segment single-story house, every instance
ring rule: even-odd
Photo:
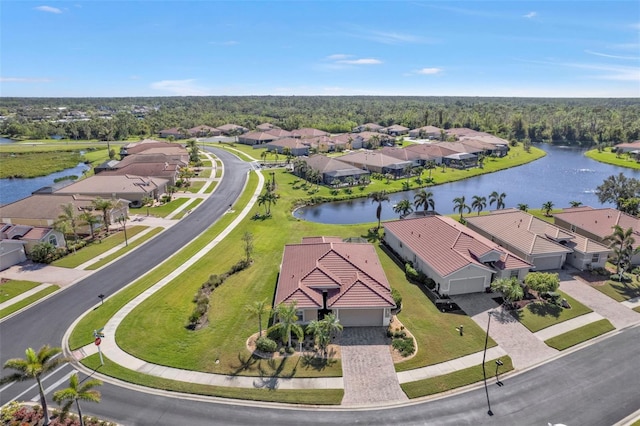
[[[150,197],[158,200],[160,196],[165,193],[170,180],[166,179],[131,175],[117,176],[106,176],[102,173],[71,184],[55,191],[56,194],[63,194],[72,195],[76,194],[85,195],[110,199],[122,199],[126,200],[134,206],[139,206],[144,197]]]
[[[176,139],[181,139],[185,138],[189,136],[188,130],[174,127],[172,128],[164,129],[159,132],[159,136],[163,138],[167,138],[172,137]]]
[[[278,127],[270,123],[263,123],[258,125],[257,125],[255,130],[259,132],[263,132],[274,129],[278,129]]]
[[[488,215],[467,217],[467,226],[522,257],[534,265],[538,271],[560,269],[566,263],[582,270],[590,268],[603,267],[610,252],[607,246],[544,221],[526,212],[516,209],[495,210]]]
[[[25,249],[25,242],[17,240],[0,240],[0,271],[4,270],[12,266],[23,262],[27,260]]]
[[[92,196],[86,196],[75,194],[68,195],[53,193],[55,194],[36,194],[0,207],[0,223],[19,225],[26,225],[36,227],[53,227],[59,216],[63,213],[62,206],[70,203],[74,205],[79,215],[84,211],[93,211],[94,215],[102,219],[102,211],[94,211],[92,202],[97,198]],[[116,207],[109,212],[111,223],[114,223],[116,218],[122,215],[128,215],[128,202],[124,200],[117,200]],[[78,228],[81,234],[90,234],[89,226],[82,226]],[[102,227],[102,222],[95,227]]]
[[[127,156],[135,154],[140,154],[152,150],[152,154],[159,152],[173,155],[187,155],[188,160],[188,153],[185,147],[177,143],[164,142],[151,139],[145,139],[141,141],[124,145],[120,149],[120,156],[123,160]]]
[[[474,154],[457,152],[453,154],[448,155],[443,158],[443,163],[450,167],[454,168],[465,169],[473,167],[477,167],[478,163],[478,156]]]
[[[472,149],[479,149],[483,154],[488,156],[503,157],[508,153],[508,146],[500,144],[493,144],[489,142],[479,139],[465,138],[459,141],[463,146],[467,147],[467,152],[474,153],[469,150]]]
[[[253,146],[266,144],[274,141],[281,138],[278,136],[276,136],[268,132],[260,132],[251,132],[243,134],[238,137],[238,142],[242,144],[249,145]]]
[[[613,228],[616,224],[625,230],[632,228],[635,242],[632,246],[634,249],[640,246],[640,219],[627,214],[612,208],[601,208],[597,209],[587,206],[565,209],[564,211],[554,214],[554,221],[555,225],[585,237],[599,242],[603,244],[608,244],[606,238],[613,233]],[[635,265],[640,265],[640,252],[632,257],[631,263]]]
[[[364,139],[357,133],[346,133],[338,135],[332,137],[332,139],[337,148],[349,150],[354,149],[354,150],[363,148]]]
[[[353,129],[354,130],[352,131],[356,133],[366,131],[374,132],[378,132],[384,128],[385,127],[376,123],[373,123],[369,122],[371,123],[366,123],[358,126]]]
[[[633,142],[627,143],[621,143],[614,146],[613,149],[616,152],[620,153],[624,153],[636,151],[640,150],[640,140],[638,140]]]
[[[179,177],[179,172],[181,168],[176,163],[160,162],[138,162],[136,163],[132,163],[101,172],[99,176],[121,176],[130,175],[166,179],[168,180],[168,185],[175,185]]]
[[[61,232],[49,227],[37,227],[25,225],[15,225],[0,223],[0,240],[16,240],[24,242],[24,249],[26,254],[29,254],[35,245],[42,242],[46,242],[51,244],[57,248],[62,248],[66,247],[66,242],[64,236]]]
[[[292,132],[282,129],[278,128],[275,128],[264,131],[264,132],[274,136],[278,138],[284,138],[293,137],[293,136]]]
[[[415,144],[409,145],[403,148],[403,149],[414,153],[418,155],[420,159],[421,165],[425,165],[431,161],[438,165],[439,165],[443,162],[443,158],[448,155],[455,154],[455,151],[441,146],[430,143],[426,143],[422,144]]]
[[[242,126],[234,124],[227,124],[217,127],[217,129],[223,134],[229,136],[233,136],[240,135],[244,133],[248,132],[248,129]]]
[[[272,141],[266,144],[266,149],[270,152],[274,151],[279,154],[283,154],[285,149],[288,148],[293,156],[305,156],[309,154],[309,146],[301,142],[300,139],[290,138],[285,138]]]
[[[353,178],[354,182],[358,182],[362,177],[369,176],[370,172],[358,168],[334,158],[328,157],[320,154],[316,154],[304,159],[307,167],[317,171],[322,175],[323,184],[332,185],[336,179],[344,183],[349,178]]]
[[[408,135],[412,138],[419,139],[440,139],[441,135],[442,129],[437,127],[428,125],[429,126],[424,126],[419,128],[410,130]]]
[[[429,216],[384,222],[384,242],[404,260],[411,263],[415,269],[422,272],[435,282],[437,292],[442,295],[454,295],[481,292],[485,291],[495,279],[512,277],[523,281],[532,265],[515,254],[493,242],[449,217],[435,215]]]
[[[403,176],[405,168],[414,164],[410,161],[406,161],[386,155],[378,151],[373,151],[366,150],[362,151],[352,152],[336,158],[355,167],[372,172],[384,174],[391,174],[396,177]]]
[[[381,153],[398,159],[411,162],[413,166],[420,166],[424,164],[422,157],[418,152],[398,147],[391,147],[385,146],[380,149]]]
[[[220,136],[222,132],[217,128],[205,125],[201,125],[188,129],[189,135],[193,137],[205,137]]]
[[[292,137],[297,138],[307,138],[323,136],[331,136],[328,132],[312,128],[303,128],[299,129],[291,130]]]
[[[408,133],[410,129],[406,127],[399,125],[391,125],[393,126],[386,127],[380,130],[380,132],[388,134],[392,136],[399,136],[404,135]]]
[[[299,244],[290,244],[285,246],[273,305],[296,303],[298,319],[300,323],[307,323],[312,320],[322,319],[326,314],[333,313],[344,327],[363,326],[388,326],[391,319],[391,309],[395,307],[390,286],[373,245],[368,243],[347,243],[336,237],[307,237]]]
[[[466,139],[472,139],[482,141],[494,145],[501,151],[508,151],[509,147],[509,142],[503,139],[485,132],[482,132],[466,128],[451,128],[446,130],[447,136],[454,136],[456,140],[460,141],[464,141]]]
[[[383,133],[368,131],[364,131],[354,135],[359,136],[362,140],[362,147],[367,148],[376,148],[382,146],[388,146],[395,145],[395,139],[391,136],[387,134]]]
[[[331,137],[325,136],[320,136],[318,137],[314,137],[301,139],[302,143],[319,152],[331,152],[335,151],[336,147],[335,143]]]

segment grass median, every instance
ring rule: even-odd
[[[402,389],[410,399],[436,394],[476,383],[484,379],[482,364],[436,377],[401,384]],[[488,379],[493,383],[496,370],[496,360],[485,361],[485,369]],[[507,372],[513,370],[512,360],[508,355],[499,359],[504,363],[499,368],[498,373],[502,374]]]
[[[52,293],[58,290],[60,286],[52,285],[32,295],[1,310],[0,311],[0,318],[3,318],[23,308]]]
[[[3,282],[0,285],[0,303],[3,303],[42,284],[38,282],[19,280],[9,280],[5,281],[3,278]]]
[[[210,396],[247,400],[296,404],[323,405],[337,405],[341,403],[344,393],[344,389],[308,389],[290,390],[259,388],[245,388],[214,386],[197,384],[161,378],[140,373],[123,367],[104,357],[104,365],[100,366],[99,354],[95,354],[82,360],[85,366],[105,375],[110,376],[131,383],[154,388],[177,392],[182,392]]]
[[[139,238],[131,242],[126,246],[107,256],[103,257],[98,261],[90,265],[84,269],[91,270],[95,270],[101,267],[134,249],[153,237],[163,231],[163,228],[158,227],[153,229]]]
[[[102,254],[112,249],[125,242],[124,232],[120,231],[111,235],[106,238],[100,240],[96,240],[79,250],[53,262],[52,265],[55,266],[69,268],[74,268],[93,259],[97,258]],[[146,229],[146,226],[129,226],[127,229],[127,238],[131,238]]]
[[[552,326],[576,317],[592,312],[592,310],[568,295],[562,291],[558,291],[561,295],[561,297],[566,299],[572,308],[566,309],[550,303],[542,302],[534,302],[521,309],[515,314],[517,318],[526,328],[532,332],[536,332],[548,327]]]
[[[560,351],[594,338],[615,329],[615,327],[606,319],[602,319],[554,337],[545,341],[545,344]]]

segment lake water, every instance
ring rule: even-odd
[[[15,142],[16,141],[7,138],[1,137],[0,138],[0,144],[10,144]]]
[[[454,206],[453,199],[462,196],[466,197],[466,204],[471,205],[474,195],[485,196],[488,202],[489,194],[495,191],[506,193],[505,203],[507,207],[515,207],[519,204],[526,204],[532,209],[539,209],[546,201],[552,201],[556,208],[568,207],[570,201],[579,201],[586,205],[597,207],[602,206],[595,195],[595,190],[608,176],[623,173],[628,177],[640,178],[640,171],[597,162],[584,156],[585,149],[546,145],[536,145],[547,152],[546,156],[533,162],[517,167],[464,180],[427,188],[434,193],[435,210],[442,214],[452,214]],[[376,206],[366,198],[356,200],[328,203],[300,208],[293,213],[296,217],[315,222],[337,224],[351,224],[376,221]],[[393,211],[393,206],[403,199],[408,199],[412,202],[416,190],[389,194],[390,202],[382,203],[382,220],[398,219],[398,214]],[[495,204],[491,207],[487,206],[485,210],[495,208]]]
[[[33,178],[5,179],[0,179],[0,205],[10,203],[29,196],[35,191],[43,187],[52,185],[56,179],[72,175],[81,177],[84,171],[90,168],[82,162],[75,167],[67,169],[59,172],[53,173],[47,176]]]

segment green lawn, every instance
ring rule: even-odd
[[[95,354],[81,361],[84,365],[101,373],[121,380],[140,385],[155,388],[178,392],[183,392],[216,397],[297,404],[328,405],[336,405],[341,403],[344,393],[343,389],[321,389],[299,390],[263,389],[210,386],[160,378],[133,371],[114,363],[106,357],[103,357],[105,363],[100,367],[99,355]]]
[[[640,313],[640,306],[633,308],[634,311]]]
[[[3,303],[15,297],[40,285],[41,283],[37,282],[20,280],[9,280],[0,284],[0,303]]]
[[[223,174],[223,170],[221,166],[217,168],[216,169],[215,178],[221,178]]]
[[[633,282],[623,283],[609,280],[604,285],[595,285],[592,287],[617,301],[622,302],[636,297],[640,297],[640,282],[634,277]]]
[[[78,150],[70,150],[68,151],[30,152],[4,153],[0,151],[0,163],[3,165],[0,168],[0,178],[29,178],[41,176],[45,176],[51,173],[60,171],[77,166],[84,159]],[[32,166],[37,163],[37,167]]]
[[[615,329],[615,327],[606,319],[602,319],[554,337],[545,341],[546,344],[551,347],[561,351],[593,338]]]
[[[141,245],[145,242],[153,237],[163,231],[163,228],[158,227],[153,229],[149,232],[132,242],[130,242],[128,246],[123,247],[110,255],[106,256],[102,258],[98,261],[88,266],[85,270],[94,270],[99,268],[117,258],[132,250],[136,247]]]
[[[155,207],[151,207],[148,209],[149,215],[163,218],[170,214],[183,204],[190,200],[189,198],[174,198],[173,200],[167,203]],[[130,208],[130,214],[147,215],[147,207],[142,207],[140,208]]]
[[[407,395],[411,399],[443,392],[461,387],[481,381],[484,379],[482,368],[482,364],[465,369],[443,375],[427,379],[401,384],[401,388]],[[496,360],[491,360],[484,363],[488,382],[493,386],[495,382]],[[513,370],[512,359],[508,356],[499,359],[504,363],[499,368],[498,373],[502,374],[507,372]]]
[[[52,265],[61,267],[74,268],[82,264],[100,256],[103,253],[125,242],[124,232],[120,231],[102,240],[98,240],[93,242],[79,250],[53,262]],[[127,226],[127,237],[130,238],[147,228],[144,226]]]
[[[548,303],[539,302],[531,303],[524,308],[519,310],[516,315],[521,323],[532,332],[536,332],[546,328],[576,317],[592,312],[592,310],[587,307],[560,290],[559,292],[562,297],[567,299],[571,307],[570,309],[564,309],[561,307]]]
[[[202,166],[200,167],[212,167],[212,161],[210,160],[202,160]]]
[[[201,203],[201,202],[205,200],[201,198],[194,198],[187,206],[187,207],[180,212],[173,216],[173,219],[180,219],[186,215],[188,211],[194,208]]]
[[[0,310],[0,318],[3,318],[17,311],[54,292],[60,288],[56,285],[52,285],[16,303],[9,306],[4,309]]]
[[[190,186],[189,187],[186,192],[195,193],[196,193],[204,186],[206,182],[204,181],[192,181]]]
[[[209,194],[213,192],[216,187],[218,183],[219,182],[214,181],[209,184],[209,186],[205,189],[204,193]]]
[[[604,151],[600,152],[596,149],[590,150],[585,153],[586,156],[597,161],[618,166],[634,169],[640,169],[640,163],[626,154],[623,154],[619,156],[616,154],[611,152],[610,149],[605,149]]]
[[[199,172],[198,177],[203,178],[209,178],[211,175],[213,169],[209,168],[208,169],[204,169]]]

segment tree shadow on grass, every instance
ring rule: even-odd
[[[547,316],[551,316],[558,320],[563,310],[561,306],[556,305],[552,303],[537,302],[535,303],[530,303],[527,307],[532,314],[543,317]]]
[[[378,229],[374,228],[371,228],[367,230],[367,234],[365,235],[361,235],[361,237],[365,239],[369,242],[371,243],[375,243],[381,241],[382,238],[380,234]]]
[[[249,370],[256,366],[259,362],[260,358],[252,354],[246,355],[241,354],[243,353],[238,353],[238,364],[232,365],[233,371],[229,374],[232,376],[238,376],[241,372]]]
[[[640,285],[636,283],[627,283],[616,281],[609,281],[609,285],[619,294],[627,300],[636,298],[640,297]]]
[[[287,357],[281,357],[283,358],[276,359],[272,358],[267,361],[268,370],[264,368],[261,362],[258,366],[260,377],[254,381],[254,387],[259,388],[263,388],[273,390],[277,389],[280,379],[288,379],[295,376],[299,359],[296,361],[296,365],[292,369],[291,373],[284,375],[282,373],[289,358]]]
[[[323,357],[310,353],[300,356],[302,367],[306,368],[310,368],[317,371],[321,371],[336,364],[337,360],[332,357],[335,355],[335,349],[330,348],[327,352],[327,356]]]

